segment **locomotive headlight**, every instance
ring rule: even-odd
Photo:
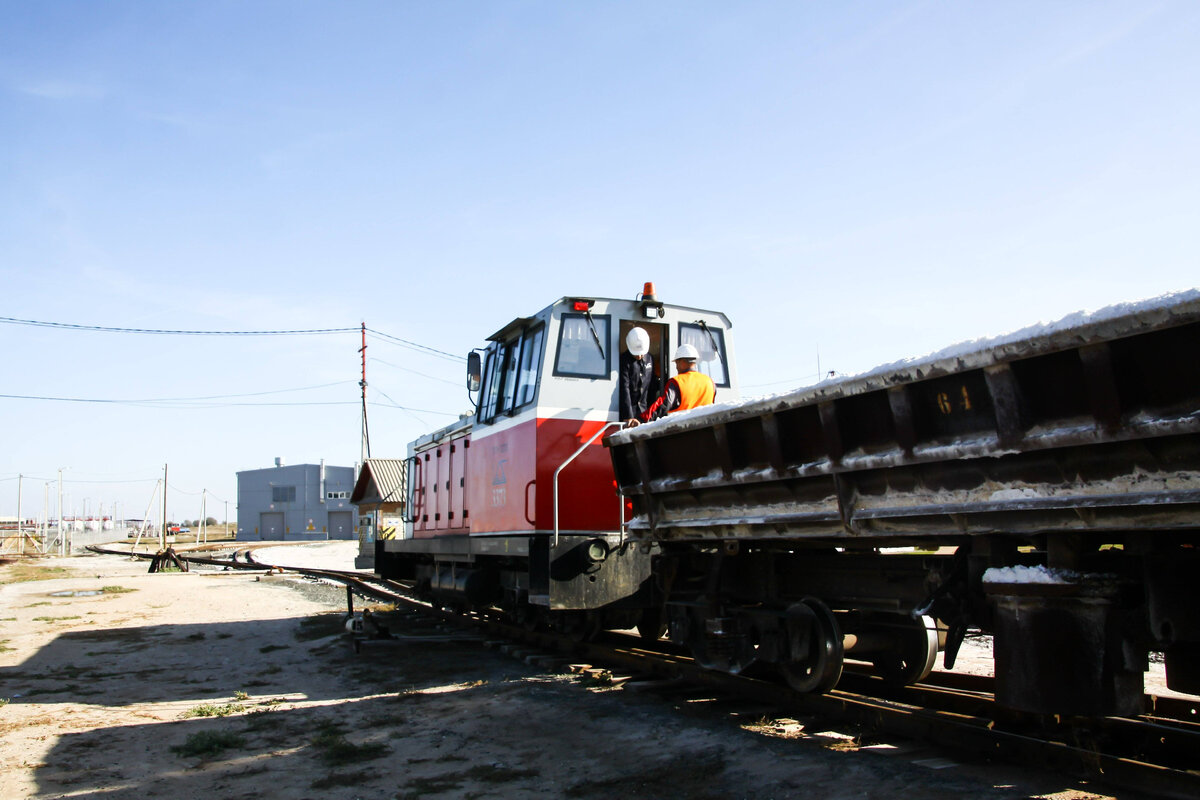
[[[588,542],[585,551],[585,556],[590,563],[598,563],[603,561],[607,558],[609,551],[606,543],[600,539],[595,539]]]

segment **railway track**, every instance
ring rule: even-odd
[[[780,714],[806,715],[855,726],[866,738],[897,735],[936,745],[959,755],[1042,766],[1086,780],[1163,797],[1190,798],[1200,797],[1200,702],[1146,695],[1146,712],[1136,717],[1085,718],[1035,715],[1007,710],[995,704],[990,677],[935,672],[921,683],[901,688],[892,687],[850,662],[838,687],[827,694],[802,694],[764,676],[737,676],[705,669],[665,639],[652,643],[635,636],[611,631],[588,643],[546,630],[530,630],[491,617],[438,609],[412,596],[409,587],[359,572],[302,567],[283,567],[255,562],[252,547],[229,553],[227,548],[178,552],[180,561],[228,569],[284,571],[345,585],[348,609],[353,613],[353,596],[412,609],[520,645],[528,652],[543,653],[552,660],[584,662],[629,676],[629,685],[663,685],[677,691],[684,686],[777,709]],[[151,559],[155,554],[91,546],[95,552]]]

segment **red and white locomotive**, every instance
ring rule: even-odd
[[[531,316],[516,318],[489,337],[487,347],[470,355],[468,381],[477,398],[475,413],[409,444],[405,536],[377,542],[376,571],[384,577],[410,581],[441,605],[462,608],[499,607],[532,626],[544,622],[586,636],[602,628],[636,626],[656,637],[661,626],[651,578],[651,554],[624,536],[625,504],[617,492],[611,457],[601,443],[602,436],[618,427],[619,358],[630,330],[640,326],[649,336],[651,358],[662,382],[670,377],[670,356],[679,345],[690,344],[699,352],[698,369],[713,379],[719,401],[737,400],[738,389],[728,317],[718,312],[662,303],[648,283],[638,299],[564,297]]]

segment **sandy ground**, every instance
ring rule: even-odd
[[[1110,796],[1064,777],[959,760],[908,741],[857,741],[854,730],[833,730],[816,719],[779,719],[768,709],[751,709],[705,698],[623,690],[594,679],[546,673],[459,634],[369,646],[356,655],[340,630],[343,592],[287,577],[228,572],[147,574],[145,562],[93,555],[0,566],[0,704],[0,779],[0,798],[400,798],[433,797],[842,798],[1049,797],[1061,800]]]

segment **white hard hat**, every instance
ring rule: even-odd
[[[646,355],[650,348],[650,340],[646,331],[639,327],[634,327],[628,333],[626,339],[627,348],[630,353],[636,356]]]
[[[698,360],[698,353],[695,347],[689,344],[684,344],[679,346],[676,351],[674,360],[679,360],[684,359],[693,361]]]

